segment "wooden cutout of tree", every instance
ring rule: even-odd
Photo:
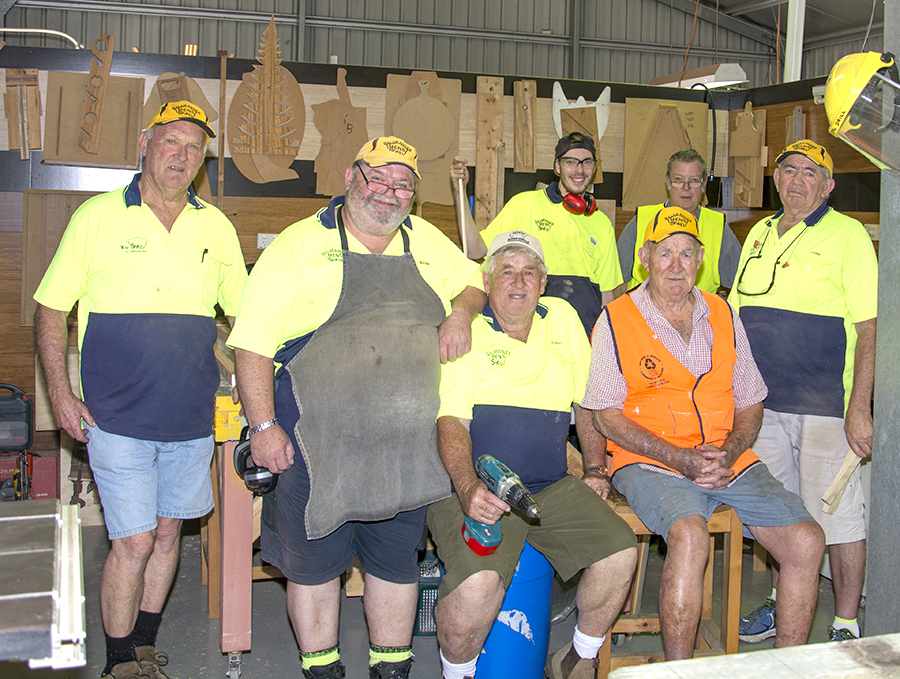
[[[253,64],[253,70],[244,74],[229,110],[228,132],[233,160],[240,171],[249,179],[259,183],[297,178],[297,174],[290,167],[300,147],[305,126],[305,106],[299,84],[290,72],[281,65],[280,50],[273,17],[259,45],[258,64]]]

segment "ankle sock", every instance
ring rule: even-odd
[[[576,624],[573,639],[573,646],[580,658],[595,658],[603,644],[606,637],[594,637],[587,635],[580,631]]]
[[[155,647],[157,635],[161,620],[161,613],[155,613],[139,610],[138,614],[132,634],[134,647],[151,646]]]
[[[371,667],[380,662],[393,663],[398,663],[413,657],[411,646],[395,647],[385,647],[370,644],[369,655],[369,666]]]
[[[832,626],[836,629],[846,629],[852,632],[856,637],[860,637],[860,628],[858,622],[858,617],[851,620],[842,618],[835,616]]]
[[[776,588],[773,587],[769,596],[773,601],[777,601],[777,592]]]
[[[440,651],[440,657],[443,673],[443,679],[464,679],[467,677],[474,677],[478,659],[478,656],[467,662],[456,664],[450,663],[443,655],[442,651]]]
[[[300,651],[301,669],[308,670],[315,666],[325,666],[339,660],[340,657],[338,645],[328,649],[307,653]]]
[[[109,674],[114,666],[123,663],[137,660],[135,652],[135,645],[133,641],[133,634],[119,638],[113,637],[106,635],[107,662],[102,675]]]

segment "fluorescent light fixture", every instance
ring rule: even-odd
[[[653,78],[648,84],[655,86],[690,88],[697,83],[703,83],[709,88],[724,87],[748,82],[746,74],[738,63],[725,63],[686,70],[683,74],[677,72]]]

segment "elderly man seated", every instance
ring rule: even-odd
[[[482,268],[489,303],[473,323],[471,352],[443,366],[438,431],[439,452],[454,485],[454,495],[429,507],[427,521],[446,571],[439,593],[436,616],[444,679],[472,678],[482,646],[498,613],[526,540],[546,557],[565,581],[584,570],[577,592],[579,616],[573,641],[555,654],[547,665],[552,679],[587,679],[593,676],[597,653],[628,592],[636,560],[635,538],[631,529],[603,501],[611,489],[602,471],[606,442],[592,426],[591,414],[576,405],[583,398],[590,360],[590,348],[576,311],[562,298],[541,298],[548,277],[541,246],[535,237],[519,230],[495,236]],[[517,473],[540,505],[540,520],[528,520],[492,494],[477,475],[472,462],[486,452]],[[479,556],[464,541],[460,531],[467,516],[486,525],[500,521],[503,539],[494,554]],[[566,442],[573,403],[586,471],[583,480],[567,475]]]
[[[800,498],[784,489],[750,449],[760,427],[766,388],[753,360],[743,326],[728,304],[717,296],[703,292],[693,285],[704,254],[694,216],[679,207],[662,208],[647,225],[639,257],[650,276],[641,286],[610,304],[600,317],[594,331],[590,379],[582,406],[594,410],[594,425],[608,438],[613,485],[624,494],[644,525],[667,540],[668,549],[659,592],[660,621],[667,660],[692,657],[700,614],[702,583],[709,547],[707,520],[720,503],[733,507],[747,528],[781,566],[776,647],[798,645],[806,642],[817,598],[818,570],[824,547],[822,530],[806,511]]]

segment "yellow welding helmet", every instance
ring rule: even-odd
[[[900,158],[882,148],[883,136],[887,131],[900,132],[900,80],[894,56],[889,53],[868,52],[848,55],[837,62],[830,73],[825,90],[825,107],[830,126],[830,133],[846,142],[868,158],[880,168],[895,174],[900,174]],[[900,147],[900,139],[890,145]]]

